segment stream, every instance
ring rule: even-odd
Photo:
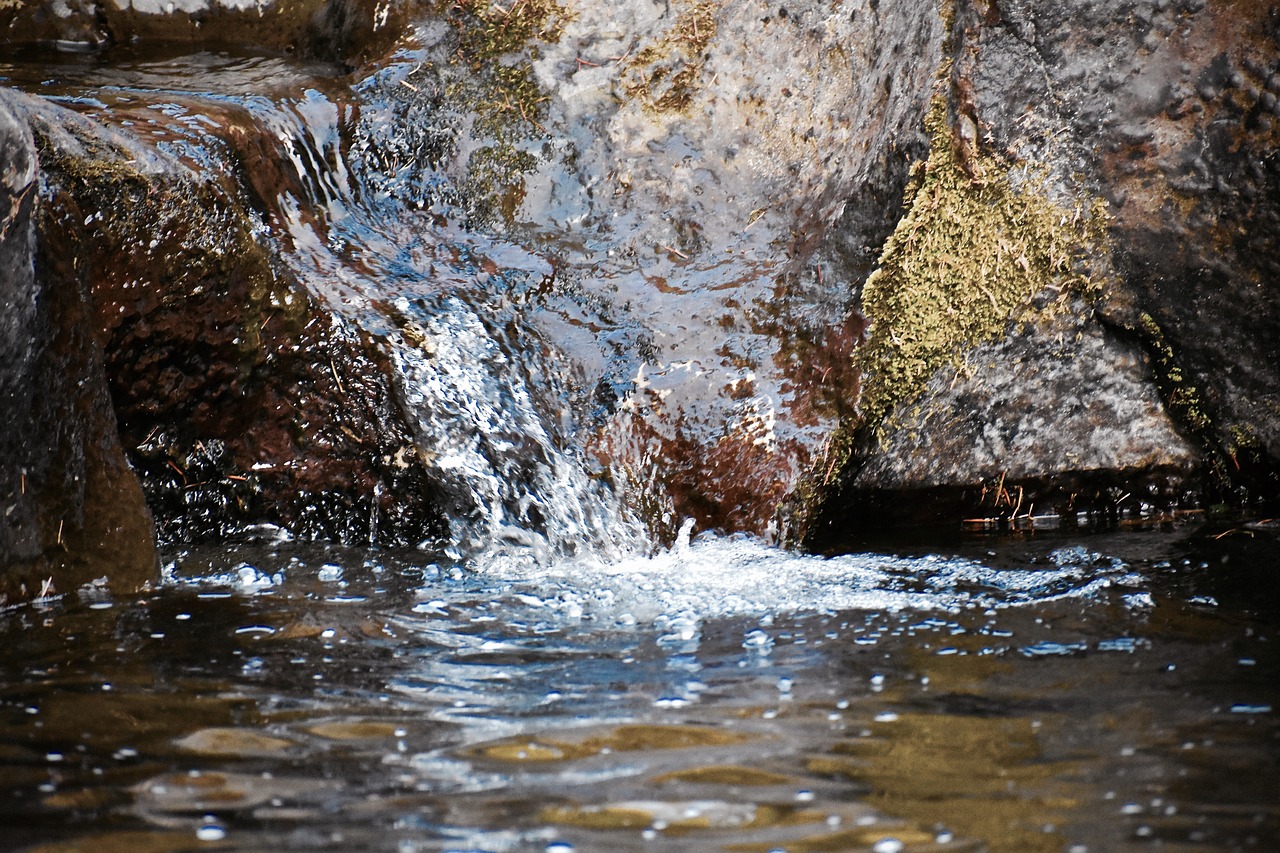
[[[0,711],[0,848],[34,853],[219,850],[577,851],[964,851],[1273,850],[1280,846],[1280,788],[1274,530],[1265,525],[1207,533],[1190,525],[1173,529],[957,541],[820,558],[785,552],[746,537],[693,537],[648,558],[516,570],[428,560],[425,555],[299,543],[269,528],[242,543],[172,552],[154,591],[128,598],[88,589],[0,613],[4,673]]]
[[[359,547],[304,541],[267,525],[209,545],[165,544],[158,581],[136,596],[92,585],[0,611],[0,850],[33,853],[177,853],[181,851],[787,851],[973,851],[1280,850],[1279,531],[1274,524],[1195,519],[1140,527],[870,542],[822,557],[784,550],[757,538],[681,530],[670,547],[655,545],[585,450],[639,399],[704,401],[711,436],[731,421],[752,453],[811,453],[839,415],[812,403],[804,421],[790,408],[801,393],[772,360],[770,328],[800,325],[774,304],[774,270],[749,253],[699,264],[673,248],[641,264],[634,246],[590,232],[551,246],[538,233],[507,241],[463,227],[410,139],[402,152],[375,88],[423,90],[421,55],[403,58],[366,82],[364,104],[329,71],[272,58],[204,54],[100,65],[89,58],[0,66],[3,81],[136,135],[192,168],[230,175],[237,160],[208,127],[251,124],[279,143],[283,180],[258,214],[296,278],[342,322],[382,342],[402,408],[449,504],[454,547]],[[801,315],[820,335],[847,313],[847,286],[817,273]],[[730,295],[772,313],[755,329],[720,320]],[[645,493],[670,529],[683,515],[670,497]],[[573,288],[541,294],[562,270],[578,271]],[[622,235],[652,212],[639,209],[615,225]],[[799,476],[787,460],[760,482]],[[663,467],[640,449],[620,463]]]

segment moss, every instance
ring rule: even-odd
[[[641,49],[627,64],[624,71],[624,85],[628,94],[641,100],[647,109],[655,113],[679,112],[688,107],[701,76],[708,46],[716,32],[715,4],[710,2],[685,2],[672,27],[656,42]]]
[[[1150,313],[1142,312],[1133,331],[1141,338],[1145,350],[1150,354],[1157,387],[1169,414],[1185,431],[1188,437],[1202,448],[1212,477],[1221,489],[1233,480],[1226,463],[1230,460],[1234,469],[1239,470],[1238,456],[1255,453],[1258,443],[1247,428],[1232,428],[1224,445],[1218,438],[1218,429],[1199,388],[1189,380],[1179,363],[1176,351],[1157,320]]]
[[[899,426],[893,413],[902,411],[906,420],[919,420],[920,412],[909,408],[937,372],[948,367],[967,374],[966,354],[979,345],[1003,338],[1017,322],[1048,322],[1082,298],[1089,302],[1099,296],[1103,286],[1089,275],[1088,255],[1106,244],[1108,217],[1102,201],[1063,207],[1051,201],[1047,175],[1018,167],[980,150],[972,136],[967,142],[953,128],[954,117],[945,96],[936,95],[924,122],[931,144],[927,158],[913,166],[904,194],[904,214],[884,245],[877,267],[864,284],[861,309],[871,323],[868,335],[852,356],[861,381],[857,411],[842,421],[795,497],[792,536],[810,538],[822,512],[849,483],[859,457]],[[939,70],[939,81],[950,81],[950,63]]]
[[[953,134],[945,100],[937,96],[925,123],[932,143],[928,159],[915,167],[905,195],[907,212],[885,244],[877,269],[865,282],[862,311],[872,320],[870,336],[854,357],[863,375],[860,424],[882,436],[888,431],[893,411],[920,393],[931,376],[944,366],[964,370],[963,355],[978,344],[999,339],[1014,320],[1063,311],[1067,295],[1096,295],[1096,288],[1082,268],[1086,252],[1101,240],[1106,218],[1099,207],[1065,209],[1050,201],[1044,177],[1024,172],[1018,189],[1010,182],[1006,165],[959,143]]]
[[[537,160],[528,143],[545,134],[547,95],[538,87],[531,64],[538,41],[553,42],[560,38],[570,13],[552,0],[515,0],[510,6],[484,0],[460,0],[450,6],[449,20],[459,35],[454,63],[466,66],[466,73],[455,75],[446,92],[449,99],[475,115],[470,134],[482,145],[469,159],[468,172],[460,190],[471,226],[511,223],[524,197],[524,176],[536,170]]]
[[[552,0],[518,0],[506,5],[488,0],[455,0],[452,7],[459,15],[454,19],[460,35],[460,49],[469,62],[475,65],[521,50],[533,40],[556,42],[570,18],[565,9]]]

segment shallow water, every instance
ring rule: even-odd
[[[287,541],[265,529],[257,542],[171,554],[157,589],[130,599],[87,590],[0,613],[4,673],[0,704],[0,848],[43,851],[316,850],[658,851],[979,850],[1280,849],[1280,741],[1274,532],[1264,527],[1206,531],[1189,528],[1013,540],[979,539],[926,549],[888,548],[824,560],[779,551],[747,539],[701,539],[631,563],[530,568],[513,561],[481,567],[433,563],[425,554],[354,550]]]

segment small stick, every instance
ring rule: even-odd
[[[679,250],[664,244],[659,243],[658,247],[678,256],[683,259],[688,260],[689,256]]]
[[[345,394],[345,390],[337,373],[333,360],[329,359],[329,365],[332,373],[340,393]]]

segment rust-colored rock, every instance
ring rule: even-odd
[[[159,151],[65,110],[24,102],[45,169],[46,194],[38,235],[47,256],[73,264],[85,282],[92,315],[81,322],[100,339],[121,436],[166,538],[230,534],[248,524],[272,522],[300,534],[386,544],[413,544],[443,535],[434,493],[390,388],[387,364],[367,335],[324,310],[255,238],[248,208],[211,172],[200,176]]]

